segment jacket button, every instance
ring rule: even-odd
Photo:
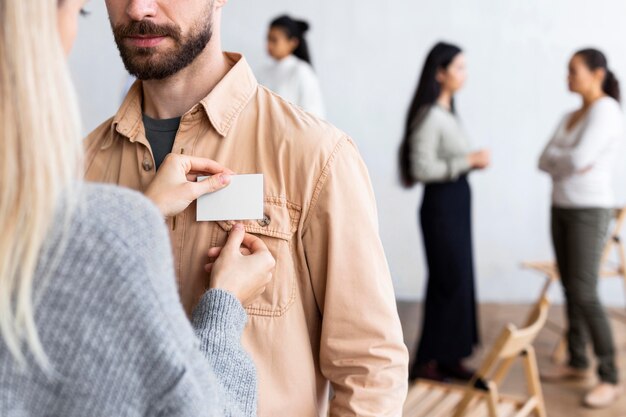
[[[258,220],[258,224],[262,227],[266,227],[271,223],[271,219],[266,215],[264,215],[264,218],[260,220]]]
[[[147,159],[143,161],[142,166],[145,171],[151,171],[153,167],[153,165],[151,161]]]

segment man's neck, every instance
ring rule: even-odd
[[[143,82],[143,113],[154,119],[165,119],[179,117],[183,115],[210,93],[231,68],[229,61],[224,55],[219,45],[213,45],[209,43],[204,51],[193,63],[176,74],[163,80],[149,80]]]

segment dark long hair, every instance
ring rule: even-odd
[[[606,74],[602,87],[604,93],[613,98],[619,102],[621,97],[619,83],[613,72],[608,67],[608,62],[606,56],[599,50],[591,48],[587,48],[578,51],[573,55],[581,57],[589,69],[593,70],[600,69],[604,69]]]
[[[455,45],[439,42],[430,50],[423,67],[417,88],[407,114],[404,132],[404,136],[399,151],[400,179],[404,187],[408,188],[415,184],[416,181],[411,172],[411,134],[418,127],[428,108],[433,105],[441,94],[441,85],[436,79],[438,70],[447,69],[455,57],[463,51]],[[454,112],[454,100],[452,100],[451,107],[452,112]]]
[[[270,24],[270,28],[278,28],[284,31],[288,38],[291,39],[297,38],[298,44],[297,48],[293,51],[293,55],[302,60],[312,65],[308,45],[305,36],[306,32],[309,30],[310,26],[306,21],[300,20],[296,20],[287,15],[283,15],[274,19]]]

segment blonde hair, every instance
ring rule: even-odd
[[[42,248],[60,206],[64,207],[65,218],[69,217],[72,204],[60,204],[61,200],[73,201],[72,195],[77,194],[73,185],[81,171],[82,147],[78,109],[58,30],[58,0],[0,0],[0,335],[13,357],[22,365],[26,365],[26,351],[30,352],[40,366],[49,370],[49,364],[37,331],[35,320],[35,275]]]

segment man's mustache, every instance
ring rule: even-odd
[[[180,38],[180,29],[173,25],[158,25],[150,21],[144,20],[142,21],[134,22],[124,25],[121,24],[114,27],[114,34],[116,39],[120,40],[126,37],[141,36],[151,35],[156,36],[167,36],[177,40]]]

